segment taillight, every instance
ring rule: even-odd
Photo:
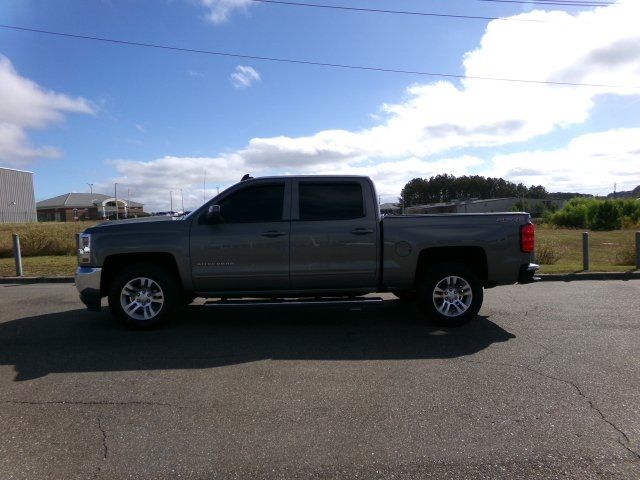
[[[522,252],[529,253],[534,251],[535,243],[535,226],[531,223],[520,226],[520,246]]]

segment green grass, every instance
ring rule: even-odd
[[[635,240],[635,230],[617,230],[613,231],[589,231],[589,240],[590,272],[620,272],[634,270],[633,256],[628,255],[628,250],[634,248]],[[550,243],[559,249],[560,257],[554,265],[541,265],[540,273],[568,273],[582,271],[582,233],[587,230],[551,228],[546,226],[536,226],[536,240],[537,244]],[[617,265],[623,260],[628,264]],[[623,255],[623,250],[627,250],[627,255]]]
[[[22,261],[23,265],[23,274],[26,276],[72,276],[77,266],[77,256],[39,256],[37,257],[23,257]],[[13,258],[0,258],[0,276],[15,276],[15,263]]]
[[[28,276],[65,276],[72,275],[76,267],[74,234],[94,224],[90,222],[79,223],[51,223],[0,225],[0,258],[0,272],[0,276],[15,276],[15,269],[11,251],[11,233],[16,231],[27,239],[27,251],[23,242],[23,273]],[[622,272],[634,269],[634,255],[629,251],[634,249],[635,230],[617,230],[606,232],[590,232],[590,271],[597,272],[607,271]],[[538,244],[550,244],[558,251],[559,257],[555,264],[549,265],[541,265],[541,273],[568,273],[582,271],[582,230],[553,228],[545,226],[537,226],[536,235]],[[39,245],[44,255],[37,256]],[[69,253],[62,256],[54,253]]]

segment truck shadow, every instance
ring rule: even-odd
[[[369,306],[360,311],[334,307],[263,309],[256,307],[245,307],[231,311],[219,311],[198,306],[189,306],[169,325],[163,329],[145,332],[125,330],[112,321],[107,312],[91,313],[84,310],[74,310],[24,318],[0,324],[0,364],[16,366],[16,381],[38,378],[51,373],[124,371],[171,369],[203,369],[263,360],[354,360],[443,359],[473,354],[497,342],[503,342],[516,337],[481,315],[466,326],[458,329],[442,330],[427,324],[412,306],[396,301],[385,301],[383,305]]]

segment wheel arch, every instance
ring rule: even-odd
[[[455,247],[433,247],[424,249],[419,253],[414,281],[414,286],[416,286],[430,268],[437,264],[450,263],[458,263],[463,265],[470,269],[478,278],[483,285],[488,284],[488,265],[486,253],[482,247],[472,246],[459,246]]]
[[[183,284],[175,257],[169,253],[156,252],[152,253],[136,253],[114,254],[106,257],[102,267],[101,284],[100,288],[102,297],[107,295],[111,284],[125,267],[131,267],[135,265],[146,264],[152,264],[166,269],[175,279],[178,287],[183,291]]]

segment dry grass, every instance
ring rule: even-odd
[[[22,254],[27,257],[32,256],[75,255],[75,235],[98,222],[82,222],[66,223],[44,222],[42,223],[0,224],[0,258],[13,257],[12,236],[13,232],[19,234]]]
[[[547,240],[543,242],[537,242],[535,250],[535,262],[541,265],[552,265],[558,262],[559,260],[564,254],[565,249],[560,245],[554,242],[550,242]]]
[[[634,244],[628,243],[618,248],[614,253],[612,260],[613,265],[635,265],[636,259],[636,249]]]
[[[74,256],[40,256],[36,257],[23,257],[23,274],[26,276],[72,276],[77,266],[77,258]],[[13,258],[0,258],[0,276],[15,276],[15,264]]]

